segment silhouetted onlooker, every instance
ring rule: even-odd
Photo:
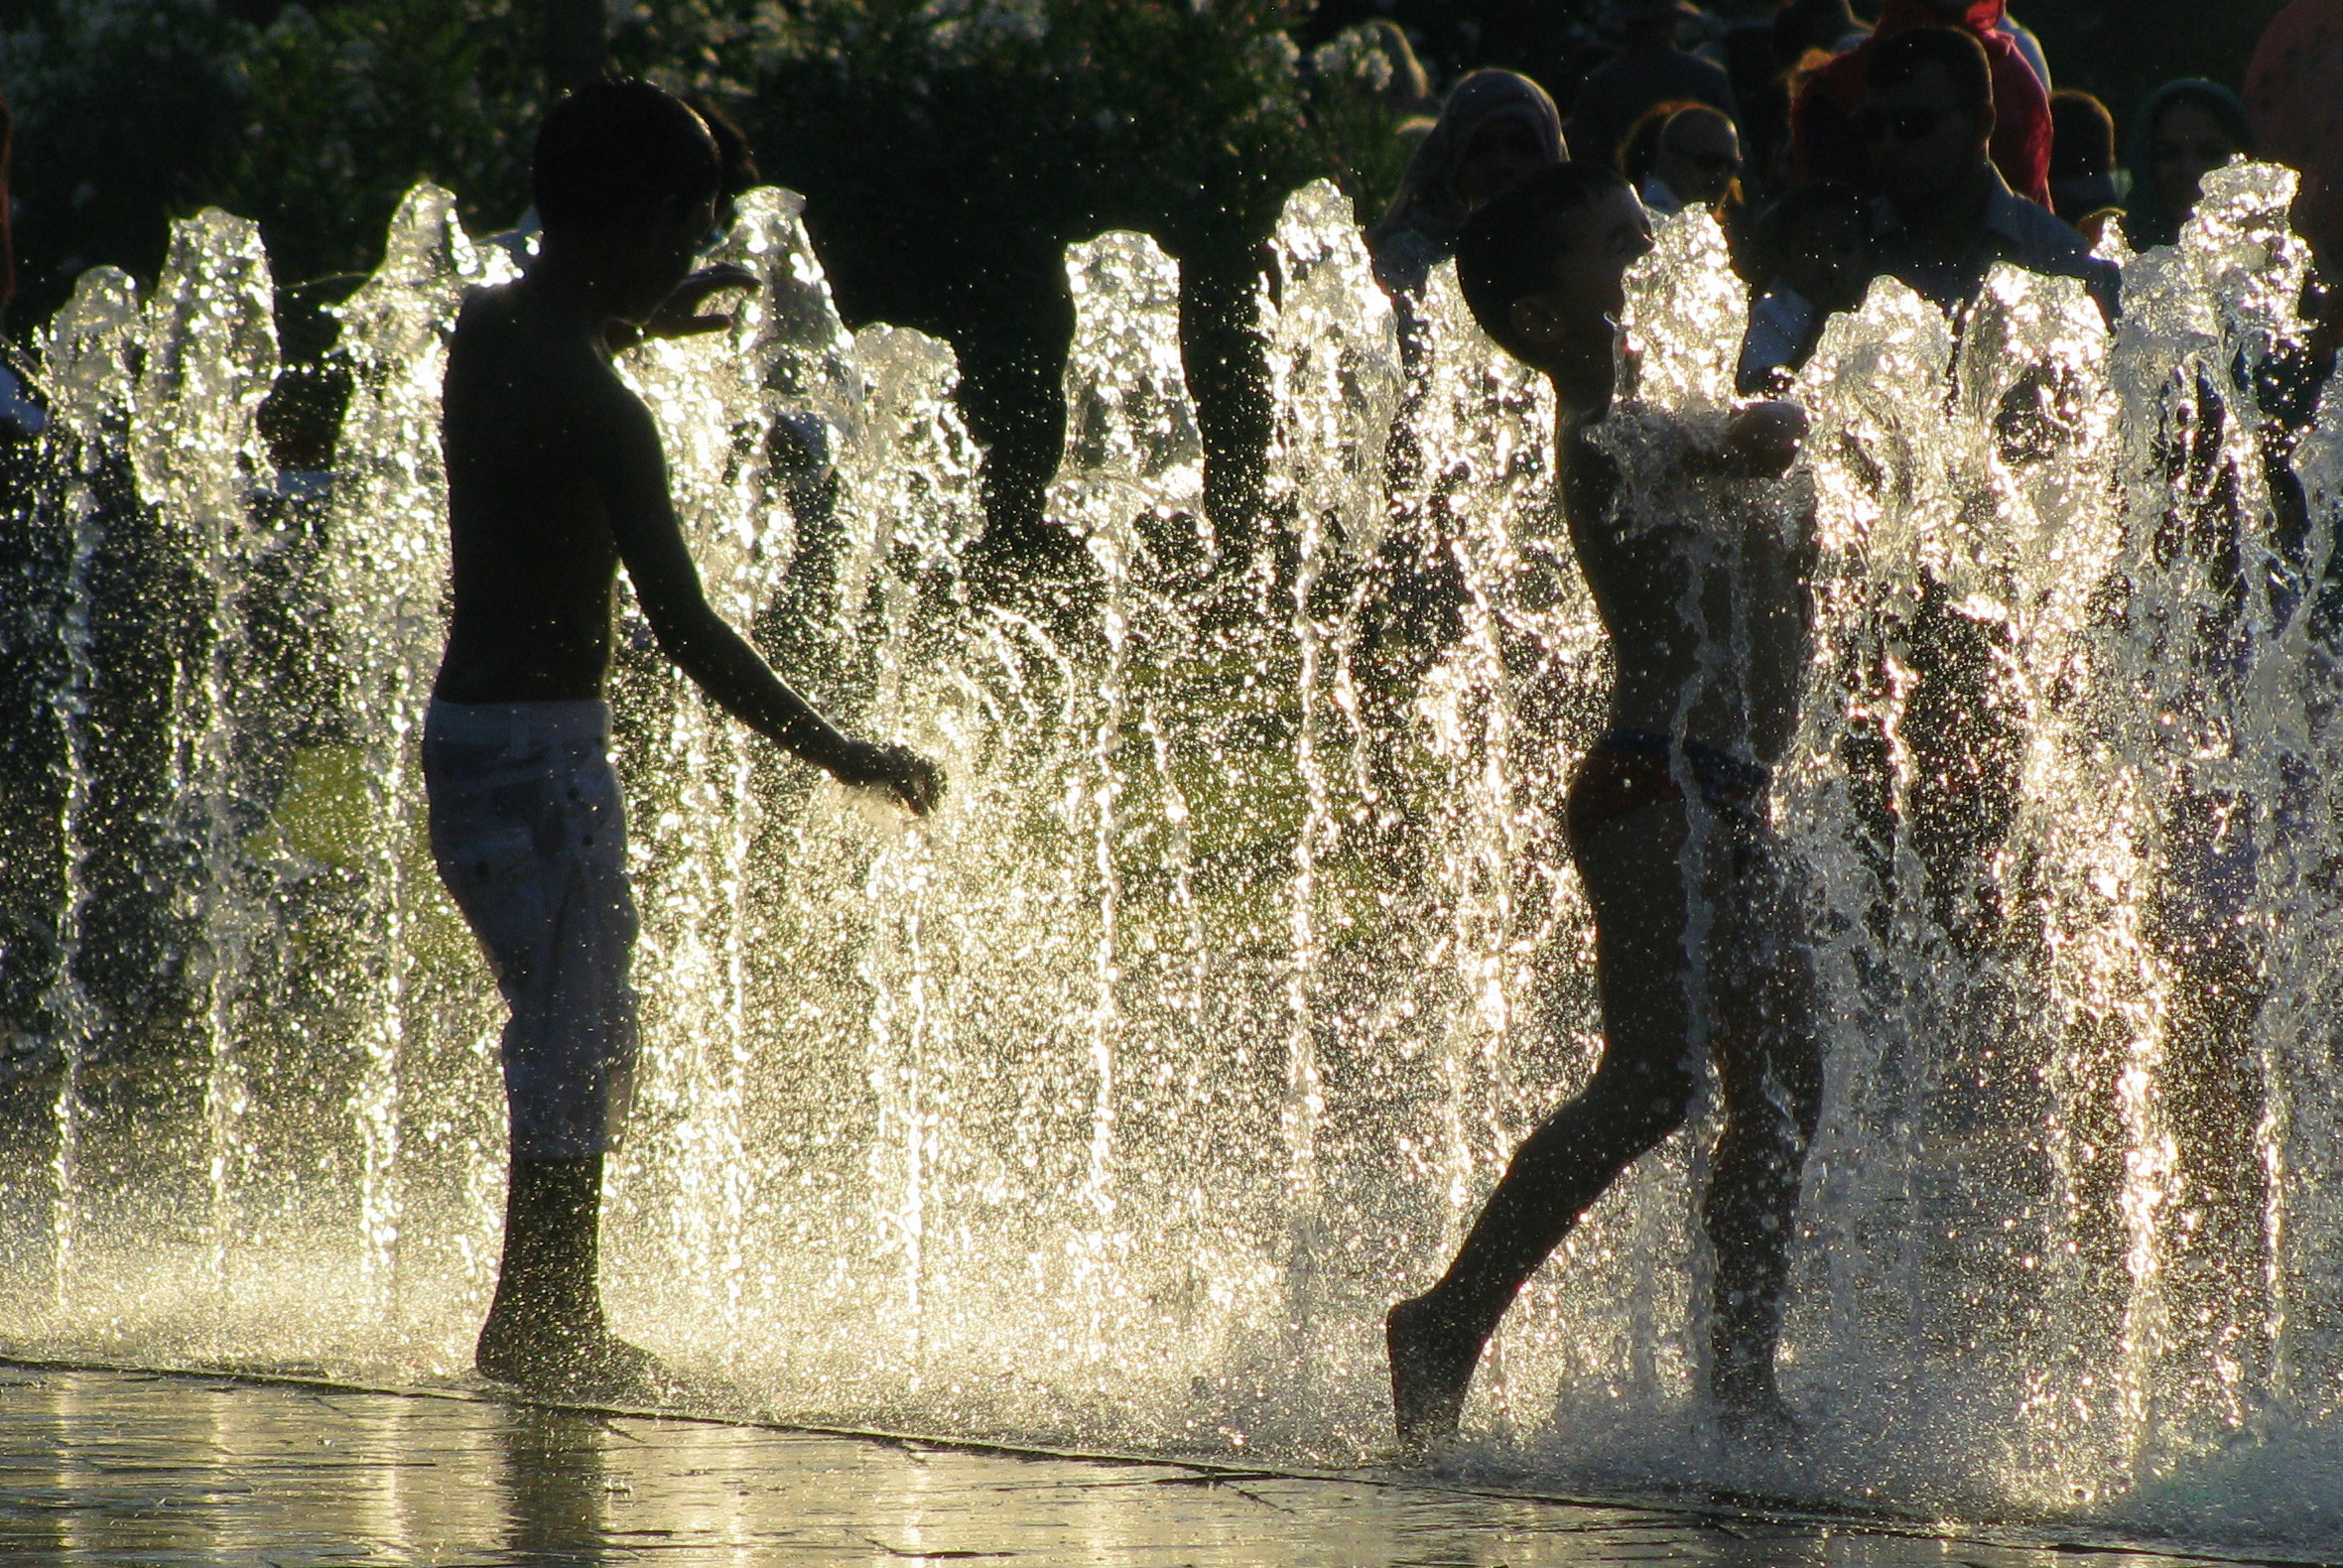
[[[1863,198],[1852,187],[1824,181],[1798,188],[1781,198],[1762,218],[1760,240],[1768,277],[1752,310],[1736,380],[1743,394],[1772,394],[1782,389],[1776,373],[1800,370],[1811,355],[1830,315],[1858,308],[1872,276],[1872,252]]]
[[[1653,106],[1672,99],[1701,102],[1733,115],[1738,108],[1728,74],[1721,66],[1677,47],[1679,28],[1698,11],[1684,0],[1630,0],[1617,11],[1627,31],[1627,45],[1618,57],[1591,73],[1577,91],[1568,132],[1577,158],[1613,167],[1628,130]]]
[[[1971,301],[1993,263],[2005,260],[2027,270],[2083,280],[2111,318],[2116,306],[2117,273],[2111,265],[2092,256],[2081,235],[2041,206],[2016,196],[1991,157],[1997,86],[1985,49],[1973,33],[1944,27],[1902,31],[1859,52],[1866,74],[1866,101],[1857,125],[1866,140],[1868,181],[1879,197],[1874,207],[1879,266],[1950,312]]]
[[[1999,29],[2005,15],[2005,0],[1887,0],[1872,38],[1816,72],[1801,93],[1792,120],[1804,175],[1862,184],[1868,179],[1866,148],[1856,120],[1865,108],[1865,80],[1871,55],[1900,34],[1920,27],[1956,28],[1967,33],[1985,53],[1992,86],[1991,157],[2013,191],[2047,207],[2050,203],[2048,180],[2052,132],[2047,92],[2009,35]]]
[[[2294,0],[2269,27],[2249,68],[2246,94],[2262,156],[2295,169],[2302,177],[2293,214],[2295,229],[2312,244],[2329,274],[2343,270],[2343,0]]]
[[[2253,126],[2244,104],[2229,89],[2209,80],[2191,78],[2166,83],[2150,94],[2134,116],[2126,150],[2133,185],[2126,221],[2127,238],[2137,248],[2175,243],[2179,229],[2196,206],[2204,175],[2255,149]]]
[[[2124,195],[2117,175],[2115,126],[2112,115],[2100,98],[2075,89],[2061,89],[2050,96],[2054,136],[2050,174],[2054,212],[2096,244],[2105,219],[2121,211]]]
[[[1621,167],[1649,210],[1664,217],[1698,204],[1718,209],[1735,195],[1743,164],[1738,130],[1731,117],[1703,103],[1661,105],[1642,117],[1622,148]]]
[[[1902,30],[1867,49],[1863,129],[1873,190],[1874,265],[1951,313],[1964,314],[1995,263],[2082,280],[2106,315],[2115,315],[2120,275],[2051,211],[2015,194],[1991,157],[1996,79],[1977,35],[1948,27]],[[2011,653],[2007,626],[1967,613],[1941,578],[1923,573],[1919,600],[1900,635],[1908,672],[1901,732],[1910,749],[1910,788],[1896,807],[1910,833],[1934,917],[1966,952],[1993,941],[2008,913],[1993,867],[2017,818],[2024,729],[2002,674]],[[2021,381],[2003,406],[2016,413],[2040,391]],[[2026,66],[2013,62],[2028,86],[2039,89]],[[1892,793],[1867,784],[1871,799],[1888,800]]]
[[[1542,86],[1514,72],[1485,68],[1465,76],[1453,89],[1437,124],[1418,147],[1388,210],[1367,233],[1378,283],[1395,294],[1421,288],[1432,267],[1451,255],[1457,234],[1470,211],[1537,169],[1568,160],[1558,112]]]

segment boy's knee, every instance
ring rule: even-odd
[[[1618,1138],[1643,1149],[1659,1142],[1683,1126],[1699,1085],[1692,1073],[1672,1067],[1664,1070],[1615,1074],[1607,1079],[1600,1075],[1589,1091],[1598,1125],[1611,1127]]]

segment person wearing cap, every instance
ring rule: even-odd
[[[1704,103],[1730,116],[1739,112],[1731,81],[1724,67],[1677,47],[1681,25],[1702,13],[1686,0],[1630,0],[1614,11],[1627,38],[1622,53],[1590,74],[1577,92],[1568,131],[1569,144],[1577,158],[1614,168],[1627,132],[1655,105],[1675,99]]]

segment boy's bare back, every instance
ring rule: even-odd
[[[649,412],[618,378],[604,353],[564,314],[545,310],[523,283],[478,292],[465,304],[455,334],[444,389],[443,429],[454,558],[454,615],[436,695],[449,702],[485,703],[586,700],[600,697],[610,655],[614,581],[623,555],[657,556],[659,524],[680,535],[666,500],[666,467]],[[633,535],[634,550],[621,550],[621,529]]]
[[[454,599],[449,641],[434,695],[443,702],[483,705],[599,699],[611,658],[614,577],[622,565],[661,650],[724,709],[763,735],[846,783],[880,788],[923,814],[942,793],[942,774],[908,749],[848,739],[790,689],[708,603],[671,498],[661,441],[649,410],[617,377],[605,346],[612,319],[540,271],[519,282],[474,293],[459,317],[443,386],[443,442],[449,481]],[[752,280],[730,269],[711,269],[676,290],[689,330],[723,319],[691,317],[691,302]],[[679,278],[689,251],[671,261]]]

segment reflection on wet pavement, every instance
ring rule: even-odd
[[[351,1392],[193,1377],[0,1368],[0,1558],[78,1564],[540,1564],[989,1563],[1049,1565],[1456,1565],[1483,1568],[1664,1562],[1759,1568],[1805,1565],[2149,1568],[2167,1560],[2140,1555],[2037,1551],[1507,1498],[1364,1482],[1207,1472],[1177,1465],[1023,1457],[704,1422],[606,1416],[465,1398]]]

